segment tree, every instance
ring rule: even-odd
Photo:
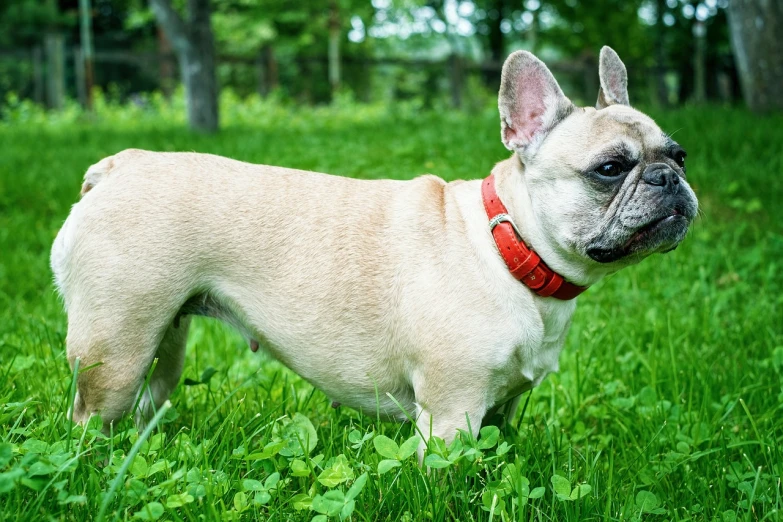
[[[483,18],[474,22],[478,33],[485,36],[488,60],[499,67],[491,68],[484,72],[484,80],[486,85],[494,91],[498,89],[500,84],[500,66],[507,57],[505,37],[502,28],[503,21],[508,20],[509,10],[509,0],[482,0],[474,3],[484,11]]]
[[[664,16],[666,9],[666,0],[656,0],[656,15],[654,37],[655,45],[655,96],[659,104],[664,106],[668,105],[668,100],[667,89],[665,81],[666,69],[665,71],[666,57],[665,41],[666,25],[664,21]]]
[[[188,18],[186,22],[172,6],[170,0],[149,0],[151,8],[169,40],[176,54],[185,88],[189,125],[196,131],[213,132],[217,130],[219,121],[218,106],[218,90],[215,66],[214,36],[212,30],[210,0],[187,0]]]
[[[738,68],[743,94],[747,104],[753,111],[763,111],[775,109],[783,109],[783,98],[780,91],[783,86],[783,41],[778,33],[783,22],[783,3],[778,0],[731,0],[729,7],[729,22],[733,49]]]
[[[57,2],[52,0],[10,0],[0,2],[0,46],[28,47],[41,44],[41,34],[50,31],[66,32],[76,26],[76,17],[72,14],[63,13],[59,8]]]

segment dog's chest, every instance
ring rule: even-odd
[[[537,315],[529,312],[525,316],[517,318],[515,333],[510,336],[512,340],[507,346],[506,359],[495,373],[490,402],[494,405],[501,404],[538,385],[548,374],[559,370],[559,358],[570,324],[575,307],[575,301],[564,302],[551,299],[536,301]]]

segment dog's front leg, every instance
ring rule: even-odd
[[[417,403],[417,430],[423,438],[418,450],[418,462],[422,465],[428,441],[434,436],[442,438],[448,444],[453,440],[459,429],[470,432],[474,437],[478,436],[481,426],[483,417],[486,412],[486,406],[476,397],[463,397],[455,396],[446,404],[429,402]]]
[[[522,397],[522,394],[520,394],[505,402],[506,403],[499,404],[491,408],[484,417],[482,421],[482,426],[496,426],[502,430],[511,425],[511,423],[515,415]]]

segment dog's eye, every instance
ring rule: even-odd
[[[624,166],[619,162],[615,161],[611,161],[601,165],[595,170],[599,175],[607,177],[614,177],[618,176],[624,172]]]
[[[675,161],[680,168],[684,171],[685,169],[685,159],[687,155],[684,151],[678,151],[675,156]]]

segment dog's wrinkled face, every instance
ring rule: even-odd
[[[539,218],[560,245],[600,263],[623,261],[632,262],[652,253],[672,250],[684,237],[697,211],[697,200],[685,178],[685,151],[662,131],[649,117],[624,105],[614,105],[601,109],[578,109],[556,127],[525,166],[527,184]]]
[[[552,245],[566,255],[611,267],[633,263],[650,254],[673,250],[684,237],[697,211],[697,200],[685,177],[685,151],[658,127],[652,119],[628,106],[627,84],[625,67],[611,48],[603,48],[601,55],[600,71],[601,87],[597,108],[576,108],[564,95],[546,67],[529,53],[514,53],[505,64],[499,103],[501,115],[503,140],[507,147],[516,151],[524,166],[524,180],[536,216]]]

